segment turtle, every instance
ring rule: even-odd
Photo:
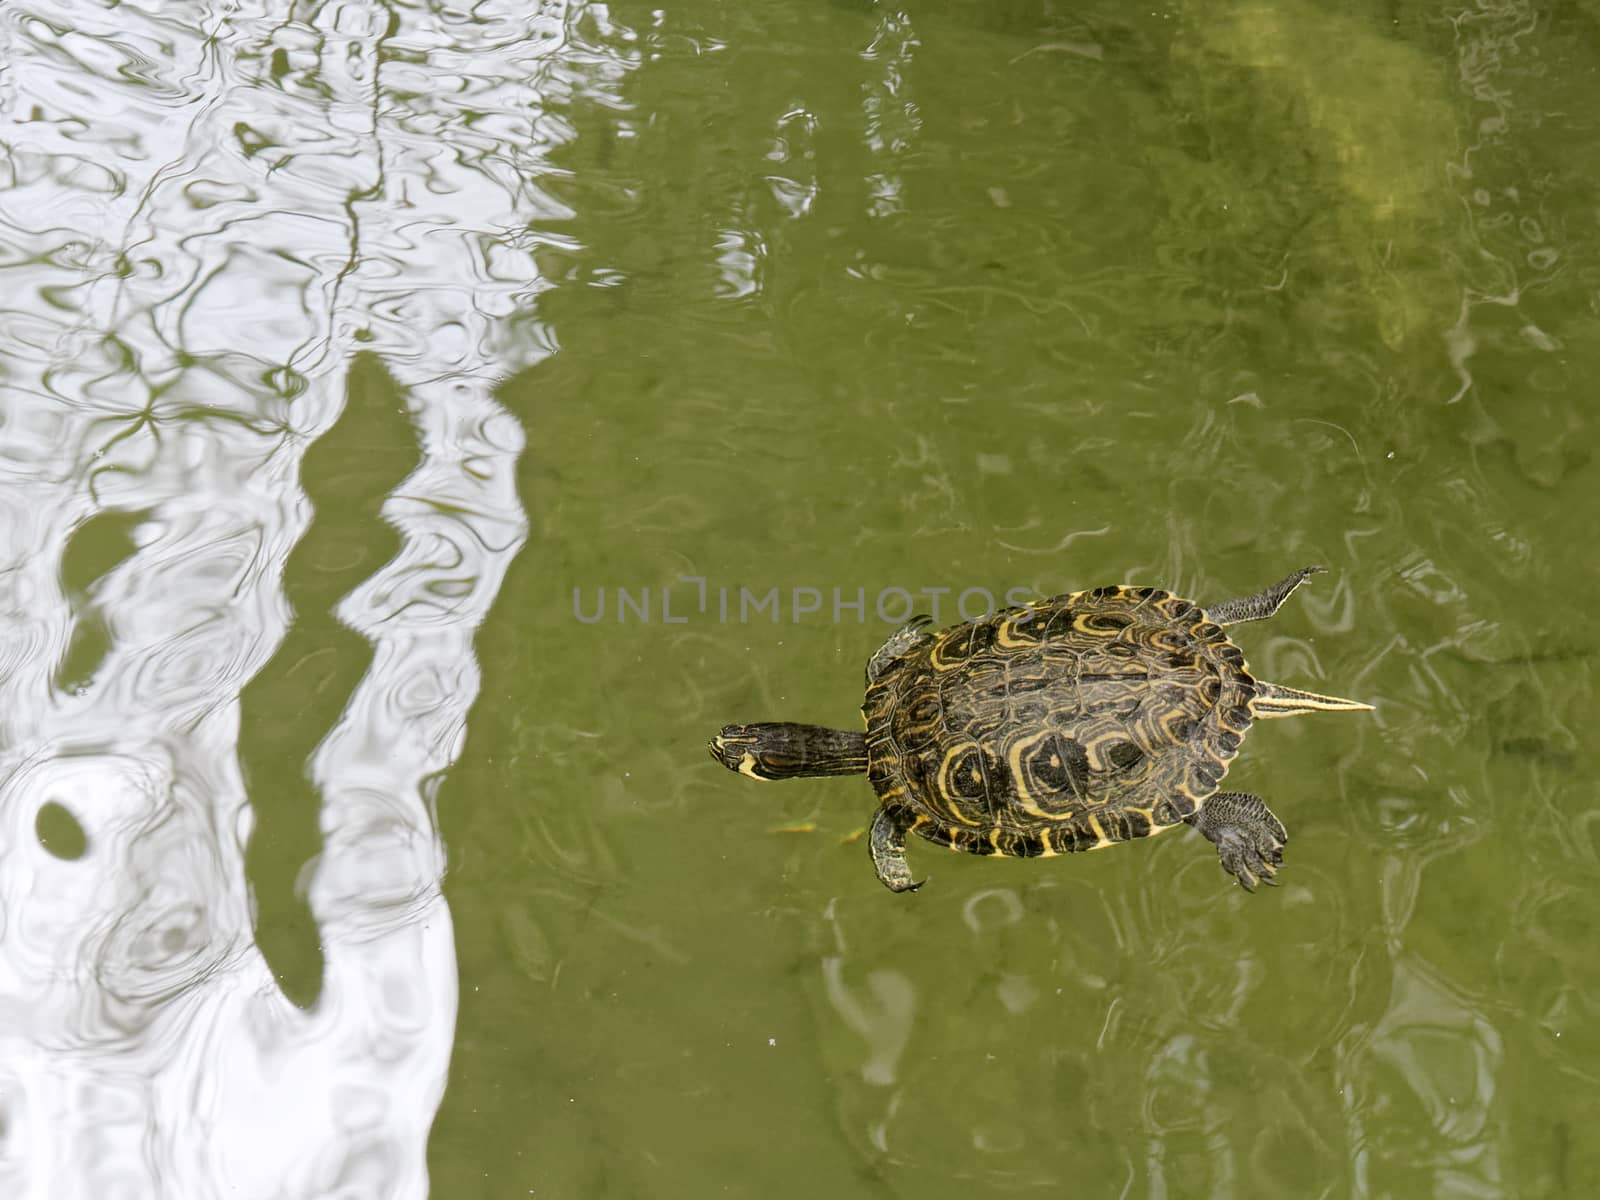
[[[1287,840],[1286,829],[1262,799],[1252,793],[1217,790],[1253,721],[1323,711],[1371,711],[1371,705],[1258,680],[1224,627],[1271,617],[1304,580],[1326,568],[1303,568],[1259,592],[1207,607],[1157,587],[1123,585],[1099,587],[1011,607],[937,631],[920,615],[892,634],[867,662],[863,733],[788,722],[729,724],[709,741],[710,753],[725,766],[757,781],[866,774],[879,799],[867,842],[878,879],[894,893],[918,890],[906,857],[907,832],[969,854],[1034,857],[1104,848],[1187,823],[1214,843],[1222,867],[1248,891],[1275,879]]]

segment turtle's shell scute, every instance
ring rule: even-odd
[[[907,825],[926,838],[971,852],[1027,856],[1088,849],[1141,837],[1184,821],[1215,793],[1251,722],[1249,703],[1256,689],[1241,652],[1197,605],[1158,589],[1111,587],[1062,596],[943,630],[905,655],[869,685],[864,704],[871,780],[882,802],[899,810]]]

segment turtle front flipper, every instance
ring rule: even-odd
[[[897,893],[914,891],[921,887],[923,881],[914,881],[907,862],[905,844],[906,828],[888,806],[878,808],[871,826],[869,841],[870,853],[877,876],[886,887]]]
[[[868,771],[868,753],[864,734],[784,721],[727,726],[707,743],[711,755],[729,769],[758,780],[770,780],[862,774]]]
[[[873,655],[867,664],[866,675],[868,684],[874,683],[902,657],[929,639],[931,635],[925,629],[932,621],[932,617],[925,615],[916,615],[911,621],[891,635]]]
[[[1271,617],[1299,585],[1312,575],[1325,572],[1326,568],[1319,566],[1311,566],[1295,572],[1257,594],[1238,598],[1205,609],[1207,617],[1217,625],[1224,626]]]
[[[1287,834],[1283,825],[1259,797],[1244,792],[1224,792],[1211,796],[1197,813],[1187,820],[1216,846],[1222,867],[1236,878],[1247,891],[1253,892],[1259,880],[1273,885],[1276,868],[1281,865]]]

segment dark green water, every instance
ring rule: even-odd
[[[624,91],[630,114],[574,107],[578,138],[557,156],[580,243],[542,304],[562,352],[501,390],[530,433],[519,476],[534,531],[479,642],[488,670],[466,754],[442,792],[465,987],[451,1085],[430,1147],[448,1193],[622,1196],[1579,1196],[1600,1188],[1593,934],[1597,922],[1592,723],[1595,332],[1596,11],[1247,5],[1155,11],[1015,5],[676,7]],[[1281,889],[1250,897],[1229,884],[1196,834],[1053,863],[976,860],[912,846],[933,882],[911,898],[881,891],[857,842],[872,808],[864,780],[750,786],[703,757],[698,744],[724,721],[784,717],[853,727],[862,664],[888,630],[871,610],[879,590],[1155,582],[1213,601],[1264,584],[1306,561],[1331,566],[1273,622],[1238,634],[1265,675],[1369,698],[1378,712],[1259,726],[1231,778],[1268,796],[1292,832]],[[823,592],[821,613],[718,620],[717,588]],[[650,593],[650,620],[616,618],[616,588]],[[862,587],[868,620],[832,606]]]
[[[219,747],[217,897],[323,1074],[203,1114],[232,1167],[188,1176],[165,1148],[148,1193],[641,1199],[1002,1196],[1536,1198],[1600,1195],[1600,807],[1594,681],[1595,380],[1600,377],[1600,9],[1594,2],[1316,5],[1299,0],[1134,8],[1017,0],[583,5],[472,11],[372,4],[120,16],[97,5],[14,17],[9,265],[24,280],[6,369],[8,531],[80,616],[7,650],[11,712],[83,690],[139,634],[96,582],[133,563],[147,580],[173,511],[257,498],[238,559],[260,568],[205,611],[234,613],[245,647],[193,671],[213,697],[155,688],[149,710],[163,734]],[[955,856],[916,842],[914,896],[876,883],[861,836],[874,810],[864,778],[757,785],[718,767],[704,741],[727,721],[786,719],[855,728],[864,662],[907,610],[1123,582],[1168,587],[1201,603],[1325,565],[1271,622],[1235,631],[1263,678],[1362,699],[1376,707],[1256,726],[1229,783],[1265,796],[1291,833],[1279,887],[1245,895],[1191,831],[1049,862]],[[283,1184],[296,1119],[336,1147],[351,1129],[349,1164]],[[139,1036],[154,1061],[205,1060],[196,1016]],[[46,845],[101,845],[90,802],[47,810]],[[164,986],[163,1014],[214,991],[238,958]],[[279,1024],[207,1027],[223,1047],[280,1045]],[[206,1102],[150,1101],[154,1129],[185,1129]],[[70,121],[74,81],[101,89],[92,138]],[[388,1064],[392,1082],[339,1091],[355,1060]],[[180,117],[118,124],[125,95]],[[64,31],[93,9],[122,39]]]

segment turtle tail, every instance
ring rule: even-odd
[[[869,763],[865,735],[815,726],[782,722],[725,726],[708,744],[711,755],[729,769],[759,780],[850,775],[867,773]]]
[[[1259,719],[1277,718],[1319,711],[1371,711],[1373,706],[1359,701],[1323,695],[1257,680],[1256,693],[1250,702],[1250,710],[1253,716]]]

